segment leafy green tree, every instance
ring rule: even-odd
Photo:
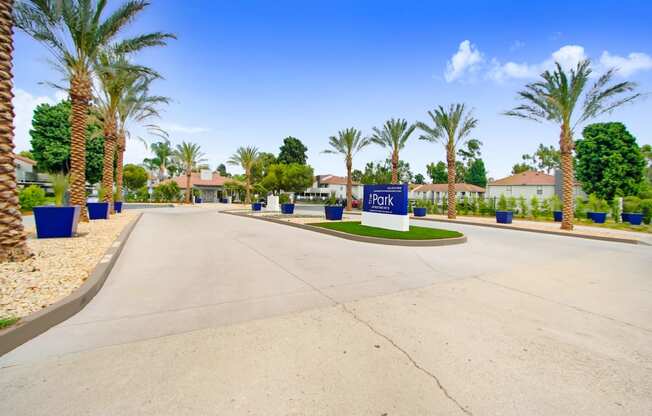
[[[581,183],[584,191],[590,194],[594,193],[600,198],[612,200],[614,196],[623,196],[636,195],[643,179],[645,160],[634,136],[630,134],[622,123],[616,122],[598,123],[586,126],[583,131],[583,139],[576,140],[576,176]]]
[[[220,164],[219,164],[216,170],[222,177],[229,177],[231,176],[227,171],[226,165],[222,163]]]
[[[444,162],[440,161],[437,164],[431,163],[426,166],[427,172],[433,183],[446,183],[448,177],[446,165]]]
[[[375,163],[371,162],[367,163],[361,177],[360,182],[364,184],[383,184],[392,183],[392,163],[391,159],[386,159],[383,163],[377,162]],[[410,169],[410,164],[400,159],[397,168],[398,181],[401,183],[411,183],[412,181],[413,175]]]
[[[475,159],[469,167],[466,173],[465,182],[467,183],[476,185],[485,188],[487,183],[486,171],[484,163],[482,159]]]
[[[132,164],[128,164],[124,166],[124,183],[127,189],[132,192],[135,192],[147,184],[148,174],[146,170],[141,166],[136,165]]]
[[[308,149],[300,140],[294,137],[290,136],[283,139],[283,144],[280,148],[279,157],[278,155],[277,162],[279,163],[292,164],[290,163],[302,164],[306,165],[307,157],[306,153]]]
[[[361,182],[363,176],[363,172],[362,171],[358,169],[354,169],[352,172],[352,180],[356,182]]]
[[[554,71],[544,71],[541,75],[541,80],[527,85],[524,90],[518,93],[522,103],[504,114],[540,122],[553,122],[560,126],[560,160],[563,177],[562,191],[563,197],[563,216],[561,228],[567,230],[573,230],[573,203],[575,179],[573,160],[574,141],[573,136],[575,128],[591,119],[610,112],[619,106],[637,99],[642,94],[632,92],[637,85],[628,81],[612,84],[610,83],[617,69],[611,69],[597,78],[591,87],[587,88],[592,72],[589,60],[583,60],[567,73],[558,62]],[[573,116],[582,96],[584,96],[584,101],[578,116]]]
[[[414,183],[417,184],[424,184],[425,182],[425,177],[420,173],[419,173],[414,176]]]
[[[271,191],[302,192],[313,184],[314,176],[314,172],[311,166],[295,163],[290,164],[275,164],[270,166],[267,176],[261,181],[261,185],[267,190]]]
[[[61,172],[66,173],[70,172],[71,160],[70,142],[71,138],[71,126],[70,122],[71,112],[71,103],[66,100],[55,105],[41,104],[34,111],[30,133],[31,139],[32,155],[40,170],[48,172]],[[102,127],[96,123],[90,122],[86,128],[86,151],[85,176],[87,181],[92,184],[99,182],[102,176],[104,145],[104,139],[101,135]]]
[[[518,163],[514,165],[513,164],[512,173],[513,174],[517,174],[532,170],[534,170],[532,166],[526,163]]]
[[[34,157],[31,151],[24,151],[26,150],[18,152],[18,155],[26,158],[34,160]]]
[[[550,174],[553,169],[560,168],[560,151],[552,146],[544,146],[541,142],[536,151],[532,154],[524,154],[522,157],[524,164],[531,166],[531,170],[545,171],[546,173]]]
[[[260,152],[258,155],[257,162],[253,165],[251,170],[252,182],[254,184],[260,182],[269,172],[269,167],[275,164],[279,163],[275,155],[271,153],[267,152]]]

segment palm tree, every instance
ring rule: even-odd
[[[189,143],[184,141],[182,144],[176,146],[175,150],[173,151],[172,155],[179,163],[183,168],[186,175],[186,203],[191,203],[191,176],[193,171],[199,163],[205,161],[199,145],[194,143]]]
[[[13,24],[12,13],[13,0],[0,0],[0,262],[9,261],[21,261],[27,259],[31,254],[26,242],[18,200],[18,193],[16,185],[15,157],[13,140],[14,136],[14,117],[12,85]]]
[[[155,156],[154,160],[156,160],[158,164],[158,168],[159,172],[158,175],[160,181],[164,178],[167,168],[171,162],[174,151],[171,146],[170,141],[165,138],[163,141],[151,144],[150,148]]]
[[[383,147],[387,147],[391,150],[392,178],[391,180],[393,184],[398,184],[398,179],[399,151],[404,148],[408,138],[414,131],[416,127],[414,124],[409,125],[405,119],[389,119],[383,126],[382,130],[376,127],[373,128],[373,134],[370,141]]]
[[[609,85],[617,69],[611,69],[597,79],[589,89],[585,91],[592,72],[589,59],[578,62],[576,69],[571,69],[568,75],[558,62],[554,71],[544,71],[541,75],[542,80],[526,85],[525,89],[517,94],[523,103],[504,115],[519,117],[539,122],[550,121],[560,125],[560,137],[559,141],[563,182],[562,189],[563,195],[563,216],[561,228],[565,230],[573,230],[573,197],[574,181],[573,153],[574,147],[573,134],[576,127],[586,121],[611,111],[616,108],[639,97],[640,93],[629,94],[637,85],[629,81]],[[572,116],[584,92],[584,97],[579,117]]]
[[[92,86],[93,66],[102,47],[107,45],[150,3],[146,0],[129,0],[119,6],[106,18],[101,19],[107,2],[103,0],[22,0],[15,7],[15,25],[46,46],[54,55],[55,65],[63,74],[68,83],[67,87],[54,86],[68,91],[72,103],[71,133],[71,204],[81,206],[80,220],[87,221],[85,186],[85,157],[86,127],[89,103],[92,98]],[[128,54],[144,47],[164,44],[164,40],[174,35],[156,32],[122,40],[115,45],[115,51]]]
[[[472,115],[471,111],[466,112],[464,104],[451,104],[447,110],[440,105],[434,112],[428,111],[428,114],[433,122],[432,126],[422,122],[417,122],[417,127],[425,133],[418,139],[434,142],[439,142],[443,144],[446,150],[447,159],[448,181],[448,188],[447,192],[448,202],[448,218],[452,219],[456,218],[456,148],[463,143],[470,133],[472,129],[476,127],[478,121]]]
[[[338,136],[331,136],[329,139],[329,144],[332,149],[326,149],[321,153],[344,155],[347,173],[347,188],[346,193],[347,201],[346,210],[352,210],[352,164],[353,156],[365,147],[372,143],[371,138],[361,136],[361,131],[354,128],[349,128],[338,132]]]
[[[227,161],[228,165],[240,166],[245,172],[245,203],[247,204],[251,203],[251,198],[250,194],[251,190],[251,184],[252,168],[258,163],[260,154],[256,147],[239,147],[236,151]]]

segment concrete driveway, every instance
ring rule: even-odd
[[[284,415],[489,415],[652,415],[652,249],[647,247],[469,226],[445,224],[468,235],[468,244],[446,247],[393,247],[359,243],[252,219],[229,216],[210,208],[173,208],[145,213],[101,292],[81,313],[0,359],[0,414],[23,415],[55,414]],[[444,226],[425,221],[424,226]]]

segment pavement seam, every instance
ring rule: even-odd
[[[620,324],[634,328],[645,332],[652,333],[652,330],[647,328],[641,327],[629,322],[620,320],[612,317],[588,310],[558,301],[539,295],[506,285],[485,279],[479,276],[474,276],[473,278],[482,282],[522,294],[530,296],[561,306],[574,310],[578,312],[587,314],[611,321]]]
[[[398,351],[408,359],[412,366],[427,376],[434,381],[439,389],[444,395],[448,399],[454,403],[464,414],[472,416],[473,413],[456,400],[448,391],[437,376],[419,364],[406,350],[401,347],[392,339],[375,328],[368,322],[359,317],[356,313],[349,309],[346,304],[338,301],[336,299],[325,293],[319,288],[313,285],[263,253],[255,248],[240,240],[236,240],[287,273],[305,284],[335,304],[333,306],[340,306],[344,312],[350,315],[353,319],[367,327],[371,332],[384,339]]]

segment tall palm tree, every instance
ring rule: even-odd
[[[472,116],[472,112],[465,109],[465,104],[451,104],[448,109],[440,106],[432,112],[428,110],[428,114],[433,122],[432,126],[422,122],[417,122],[417,127],[426,134],[419,136],[419,139],[433,142],[439,142],[443,144],[446,150],[448,177],[448,188],[447,192],[448,204],[448,218],[452,219],[456,218],[456,152],[457,146],[462,144],[471,132],[477,125],[478,121]]]
[[[363,137],[361,131],[354,128],[348,128],[338,132],[338,136],[330,136],[329,141],[330,149],[326,149],[321,153],[344,155],[347,173],[347,184],[346,195],[347,201],[346,210],[352,210],[352,164],[353,156],[365,147],[372,143],[371,138]]]
[[[183,168],[184,172],[186,175],[186,203],[191,203],[191,176],[193,171],[201,162],[205,161],[199,145],[194,143],[189,143],[184,141],[182,144],[176,146],[175,150],[173,151],[172,155],[179,163]]]
[[[13,0],[0,0],[0,262],[9,261],[23,261],[31,255],[26,243],[26,236],[23,229],[21,214],[19,208],[16,180],[14,145],[14,117],[12,85],[13,23],[12,14]]]
[[[55,65],[63,74],[68,83],[66,87],[55,86],[68,91],[72,106],[71,131],[71,165],[70,170],[72,181],[70,188],[72,204],[81,206],[80,220],[87,221],[85,186],[85,157],[86,127],[89,103],[92,98],[92,85],[93,65],[102,47],[108,45],[150,2],[146,0],[129,0],[120,5],[106,18],[102,19],[107,2],[106,0],[21,0],[15,7],[16,26],[46,46],[54,55]],[[170,34],[155,32],[122,40],[115,45],[116,52],[127,53],[136,51],[148,46],[161,45],[166,38],[175,37]]]
[[[163,141],[154,143],[150,145],[150,150],[154,153],[155,157],[154,160],[157,160],[159,173],[158,171],[159,180],[162,180],[164,178],[167,168],[171,162],[174,155],[174,150],[171,146],[169,139],[164,139]]]
[[[414,132],[416,125],[409,125],[405,119],[392,119],[385,122],[382,129],[374,127],[371,141],[383,147],[389,148],[391,152],[390,156],[392,167],[392,175],[391,180],[393,184],[398,184],[398,178],[399,153],[404,147],[410,135]]]
[[[258,163],[260,154],[258,149],[255,147],[239,147],[236,151],[227,161],[228,165],[240,166],[245,172],[245,203],[247,204],[251,203],[251,185],[252,168]]]
[[[574,146],[573,133],[577,126],[602,114],[609,113],[614,109],[639,97],[641,93],[631,93],[637,86],[631,82],[622,82],[609,85],[617,69],[611,69],[597,79],[590,88],[586,90],[592,71],[589,59],[579,62],[575,68],[570,70],[569,74],[556,62],[554,71],[544,71],[541,75],[542,80],[526,85],[525,89],[517,93],[522,103],[504,115],[519,117],[539,122],[550,121],[560,125],[560,136],[559,141],[563,182],[562,188],[563,214],[561,228],[565,230],[573,230],[573,202],[574,178],[573,155]],[[582,95],[584,96],[579,116],[573,115]]]

